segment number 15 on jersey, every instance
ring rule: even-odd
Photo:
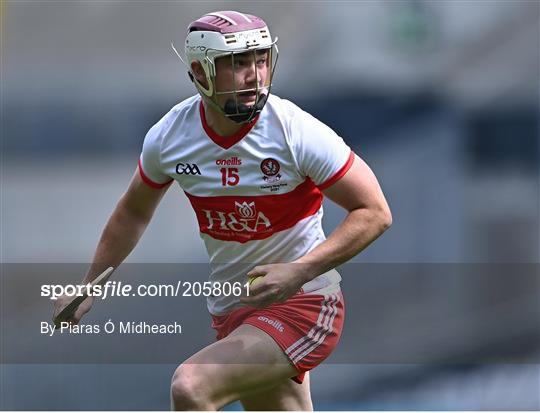
[[[222,168],[220,169],[222,186],[234,186],[238,184],[240,179],[239,175],[238,174],[238,168],[232,167],[230,168]]]

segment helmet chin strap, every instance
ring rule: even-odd
[[[267,94],[261,94],[254,106],[250,106],[240,103],[236,105],[234,99],[228,99],[225,104],[223,110],[229,119],[237,123],[245,123],[250,121],[261,112],[266,102],[267,98]]]

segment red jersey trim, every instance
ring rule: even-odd
[[[246,124],[237,132],[234,135],[226,137],[217,134],[207,123],[204,108],[202,101],[200,101],[199,109],[202,126],[206,133],[214,143],[223,148],[228,149],[240,141],[245,136],[248,134],[256,123],[259,117],[258,116],[250,122]]]
[[[355,156],[354,152],[351,150],[350,154],[348,159],[341,169],[337,171],[334,175],[327,180],[321,184],[316,187],[321,191],[326,189],[332,185],[345,175],[352,166],[354,162]]]
[[[226,196],[204,197],[195,196],[185,192],[196,214],[200,232],[219,240],[245,243],[252,240],[260,240],[268,238],[274,234],[293,227],[301,220],[317,213],[321,207],[323,197],[321,192],[309,178],[293,190],[284,194],[249,196]]]
[[[140,159],[139,159],[138,163],[138,167],[141,178],[147,185],[153,188],[157,189],[161,189],[165,187],[170,184],[173,180],[173,179],[170,180],[164,183],[157,183],[153,181],[148,177],[144,173]]]

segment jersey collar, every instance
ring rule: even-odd
[[[206,133],[214,143],[223,148],[228,149],[240,141],[243,137],[249,133],[258,120],[259,116],[255,117],[252,121],[243,125],[241,129],[233,135],[225,137],[217,134],[207,123],[203,104],[201,99],[199,105],[199,109],[202,125]]]

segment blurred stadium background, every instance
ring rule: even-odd
[[[316,409],[540,410],[538,270],[539,256],[539,3],[535,1],[438,1],[406,0],[347,2],[244,2],[2,1],[2,102],[1,263],[78,263],[89,261],[105,220],[133,173],[143,138],[148,128],[176,103],[194,93],[193,86],[170,47],[171,40],[182,45],[187,23],[211,10],[236,9],[263,17],[278,38],[280,51],[273,92],[296,103],[334,128],[375,171],[393,209],[394,223],[390,231],[354,261],[379,265],[395,264],[406,272],[416,265],[513,264],[519,269],[532,265],[533,278],[509,272],[492,283],[476,284],[452,277],[403,277],[382,279],[344,272],[343,288],[350,303],[361,297],[363,310],[376,312],[379,331],[358,333],[353,313],[349,313],[342,353],[313,372],[312,385]],[[0,408],[11,410],[80,410],[167,409],[169,381],[174,365],[38,365],[2,364]],[[207,262],[194,219],[184,195],[175,187],[168,193],[148,231],[128,261],[135,263]],[[430,342],[435,328],[440,326],[427,363],[409,358],[360,362],[354,356],[354,343],[370,343],[375,347],[409,342]],[[333,204],[326,205],[325,227],[330,231],[344,215]],[[458,320],[424,318],[445,302]],[[506,348],[504,360],[473,362],[494,348]],[[470,347],[466,337],[476,327],[499,333],[479,335]],[[426,326],[411,335],[410,319]],[[207,326],[207,314],[200,313],[200,323]]]

